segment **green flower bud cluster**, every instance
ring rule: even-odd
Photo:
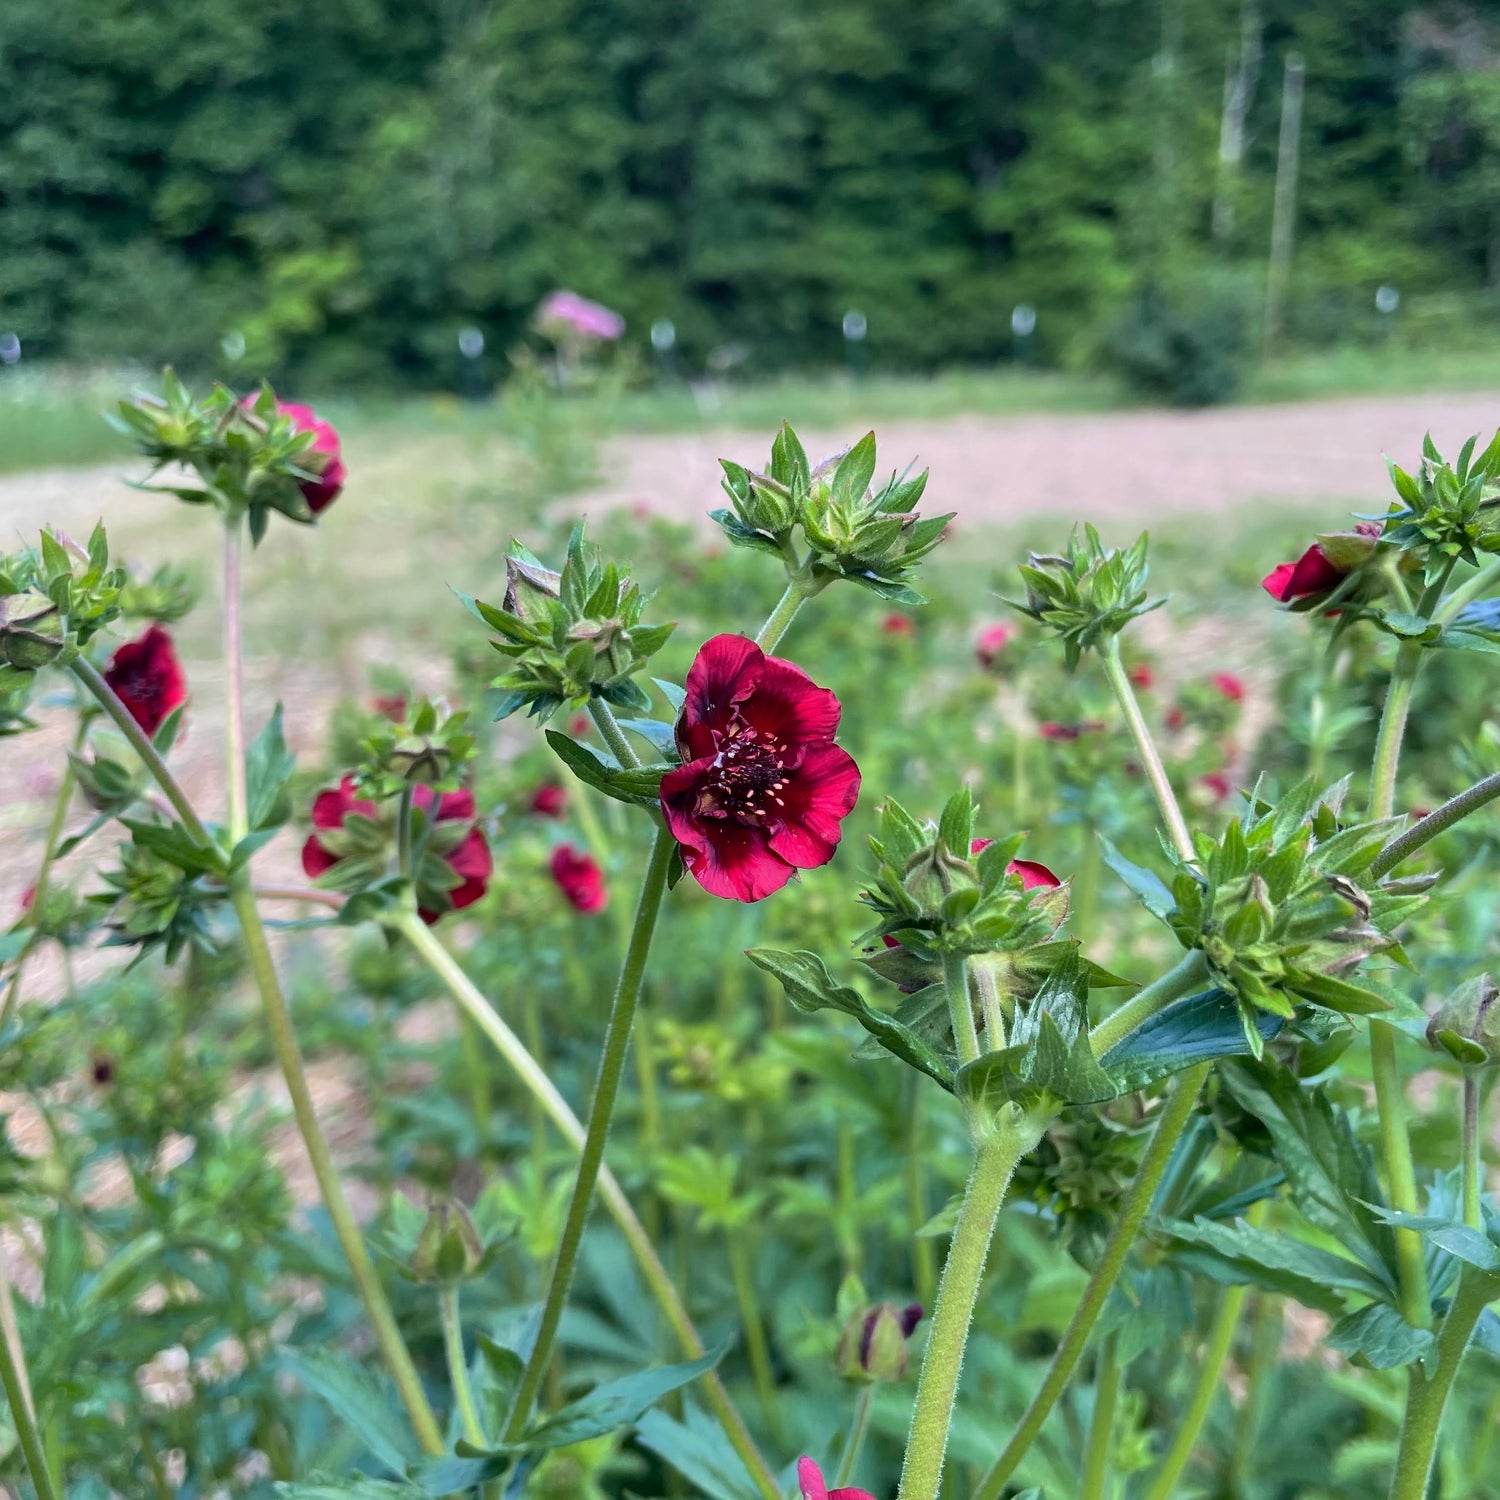
[[[1067,915],[1069,892],[1064,884],[1028,889],[1021,873],[1010,868],[1025,835],[987,843],[973,839],[975,809],[967,786],[948,800],[938,824],[918,824],[897,801],[889,798],[881,810],[879,832],[869,840],[876,862],[873,881],[860,897],[880,918],[860,941],[894,940],[901,948],[867,956],[866,962],[878,972],[899,969],[913,958],[924,968],[941,953],[976,954],[1019,953],[1051,942]],[[905,973],[893,972],[885,975],[904,985]]]
[[[1393,1001],[1365,978],[1358,982],[1348,976],[1367,957],[1382,952],[1401,957],[1394,930],[1424,904],[1427,878],[1379,882],[1369,879],[1370,866],[1404,820],[1392,819],[1340,827],[1335,810],[1343,787],[1320,793],[1310,781],[1291,791],[1276,805],[1258,803],[1245,819],[1233,818],[1219,841],[1201,833],[1195,836],[1196,861],[1180,862],[1170,890],[1150,894],[1184,947],[1203,951],[1212,981],[1236,997],[1250,1050],[1260,1057],[1265,1037],[1257,1012],[1289,1020],[1300,1002],[1343,1014],[1374,1014],[1390,1009]]]
[[[86,548],[53,529],[42,533],[39,546],[0,559],[0,733],[14,732],[29,725],[23,710],[38,670],[53,665],[66,666],[92,637],[121,613],[121,594],[126,580],[124,570],[110,565],[108,542],[102,526],[96,526]]]
[[[604,564],[597,549],[584,544],[582,523],[572,530],[563,571],[553,573],[518,542],[512,543],[507,561],[507,585],[501,607],[461,596],[469,609],[500,636],[492,644],[514,664],[493,683],[501,695],[495,718],[504,718],[523,707],[543,721],[565,706],[579,707],[594,699],[637,712],[651,710],[651,696],[633,679],[670,636],[676,625],[640,623],[648,598],[614,563]]]
[[[425,1285],[453,1287],[486,1274],[498,1250],[514,1234],[515,1220],[500,1206],[498,1194],[487,1191],[470,1209],[450,1197],[433,1203],[425,1210],[400,1193],[392,1199],[390,1226],[385,1232],[383,1248],[406,1279]]]
[[[156,824],[129,824],[135,841],[119,846],[120,867],[102,874],[108,890],[90,899],[103,911],[105,925],[111,930],[110,945],[135,947],[140,955],[159,947],[171,964],[190,946],[209,954],[216,950],[211,928],[212,911],[226,899],[224,889],[205,880],[210,860],[197,858],[191,847],[175,848],[179,831]]]
[[[199,588],[185,569],[170,563],[157,568],[148,579],[127,578],[120,595],[121,614],[130,618],[144,619],[164,624],[172,623],[186,616],[197,603]]]
[[[220,383],[198,401],[170,368],[164,371],[161,396],[142,393],[120,403],[111,421],[153,465],[151,476],[136,487],[154,493],[168,493],[190,504],[213,505],[229,515],[246,514],[253,543],[261,541],[273,510],[304,524],[315,519],[302,486],[319,481],[320,465],[313,451],[318,435],[278,409],[274,393],[266,384],[254,398],[242,398]],[[197,482],[176,476],[177,482],[154,484],[148,480],[164,470],[188,470]]]
[[[1424,439],[1421,464],[1415,476],[1388,460],[1389,472],[1400,502],[1385,518],[1384,540],[1418,555],[1432,578],[1456,561],[1477,564],[1477,553],[1500,553],[1500,437],[1499,433],[1477,457],[1473,456],[1477,438],[1470,438],[1462,449],[1456,467],[1443,458],[1428,434]]]
[[[927,471],[910,478],[894,475],[877,491],[873,486],[877,460],[875,433],[868,433],[845,452],[813,466],[792,427],[784,425],[774,442],[767,472],[759,473],[725,460],[723,487],[733,507],[711,513],[733,544],[780,555],[810,594],[841,578],[890,600],[916,604],[924,601],[909,583],[916,567],[940,542],[954,513],[924,519],[914,510],[926,487]],[[794,536],[799,529],[810,550],[806,558],[799,557]]]
[[[1127,550],[1105,548],[1096,529],[1090,525],[1072,535],[1065,555],[1034,555],[1019,569],[1028,590],[1025,603],[1011,601],[1013,606],[1062,636],[1069,671],[1076,667],[1084,651],[1101,648],[1137,617],[1160,606],[1164,600],[1147,603],[1148,537],[1144,532]]]
[[[396,794],[405,786],[420,784],[442,791],[457,789],[463,768],[476,756],[475,737],[467,730],[467,711],[449,712],[445,706],[425,698],[407,705],[402,723],[381,715],[362,743],[363,761],[355,776],[360,793],[380,800]]]

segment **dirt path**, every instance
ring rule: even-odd
[[[1287,506],[1301,501],[1381,497],[1388,489],[1383,453],[1412,468],[1428,429],[1443,452],[1453,454],[1475,432],[1487,440],[1500,422],[1500,394],[1468,393],[1174,412],[1144,411],[1103,414],[966,417],[931,423],[883,424],[878,429],[883,463],[904,465],[911,457],[933,470],[929,493],[935,505],[984,524],[1044,513],[1095,521],[1224,511],[1253,502]],[[669,437],[630,437],[612,443],[606,457],[607,483],[582,503],[625,500],[689,519],[716,502],[719,456],[763,464],[771,435],[716,432]],[[847,433],[802,433],[810,454],[833,452],[859,434],[853,427]]]

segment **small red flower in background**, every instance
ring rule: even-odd
[[[782,888],[797,870],[819,867],[833,858],[841,835],[841,821],[853,809],[860,789],[860,773],[852,757],[833,742],[842,709],[833,691],[819,687],[793,662],[765,655],[752,640],[721,634],[701,646],[686,679],[686,696],[675,734],[683,764],[663,776],[660,789],[662,813],[695,880],[711,894],[747,902],[757,901]]]
[[[1237,676],[1230,673],[1218,673],[1211,678],[1212,686],[1226,699],[1233,702],[1243,702],[1245,692],[1243,681]]]
[[[1275,599],[1281,602],[1289,602],[1334,591],[1351,570],[1333,563],[1320,543],[1314,543],[1296,561],[1279,564],[1262,581],[1263,588]],[[1373,539],[1381,537],[1382,529],[1380,523],[1364,522],[1355,525],[1354,534]]]
[[[528,804],[530,812],[536,815],[551,818],[558,818],[562,816],[567,806],[567,794],[562,785],[555,783],[544,783],[533,792]]]
[[[582,738],[588,735],[594,727],[592,719],[586,714],[577,714],[570,720],[569,733],[574,738]]]
[[[321,791],[314,800],[311,813],[314,830],[302,848],[303,871],[314,880],[341,862],[345,855],[337,853],[320,840],[319,833],[337,833],[351,814],[372,820],[378,816],[375,803],[357,796],[352,777],[344,776],[337,788]],[[474,825],[441,858],[461,881],[445,891],[450,905],[444,910],[421,908],[419,914],[430,926],[451,910],[462,910],[482,898],[493,870],[493,859],[485,835]],[[412,805],[430,815],[433,825],[449,822],[473,822],[477,812],[472,792],[466,789],[437,795],[426,784],[413,787]]]
[[[568,844],[557,846],[551,857],[550,868],[553,879],[568,902],[579,912],[587,914],[598,912],[607,905],[608,895],[602,870],[593,858]]]
[[[987,669],[993,666],[1013,636],[1013,629],[1006,624],[997,623],[983,628],[976,637],[975,648],[976,658],[981,666]]]
[[[1165,726],[1169,731],[1176,732],[1181,730],[1186,722],[1185,713],[1180,706],[1174,705],[1165,712],[1164,719]]]
[[[1154,686],[1156,680],[1154,670],[1149,664],[1141,663],[1129,669],[1129,681],[1135,686],[1145,691],[1151,690]]]
[[[1059,742],[1072,742],[1081,738],[1084,734],[1100,732],[1107,726],[1101,721],[1086,721],[1074,724],[1065,724],[1046,720],[1038,726],[1038,733],[1043,739]]]
[[[277,400],[276,407],[278,414],[289,419],[299,432],[314,433],[313,445],[301,456],[298,466],[316,474],[318,478],[300,481],[300,489],[313,515],[319,514],[337,499],[346,481],[346,468],[342,460],[340,438],[332,425],[316,416],[308,405]],[[244,398],[243,405],[253,407],[258,397],[255,393]]]
[[[407,710],[407,698],[400,694],[384,694],[375,696],[371,701],[371,710],[396,723],[404,722]]]
[[[846,1487],[829,1490],[820,1468],[810,1457],[802,1456],[797,1463],[798,1479],[802,1500],[876,1500],[871,1493],[862,1489]]]
[[[185,680],[170,633],[154,623],[140,637],[119,647],[104,671],[104,679],[147,735],[153,735],[170,714],[184,702],[187,696]]]
[[[908,615],[897,613],[890,613],[883,618],[881,628],[883,633],[894,636],[909,637],[915,633],[915,624]]]
[[[1213,794],[1216,800],[1221,802],[1226,800],[1231,796],[1234,789],[1233,784],[1226,773],[1219,771],[1206,773],[1198,779],[1200,784]]]

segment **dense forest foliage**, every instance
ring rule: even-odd
[[[472,323],[501,351],[521,334],[539,298],[561,284],[621,309],[639,348],[653,319],[671,317],[687,369],[733,343],[753,369],[840,359],[843,312],[866,312],[872,363],[916,368],[1009,355],[1013,306],[1033,304],[1042,358],[1088,358],[1145,296],[1242,300],[1257,316],[1264,286],[1286,57],[1305,58],[1306,94],[1289,333],[1315,340],[1369,335],[1376,287],[1471,297],[1455,326],[1474,327],[1473,300],[1500,279],[1500,7],[1397,0],[822,0],[432,0],[262,0],[248,7],[223,0],[7,0],[0,30],[0,322],[38,356],[213,365],[225,336],[251,366],[324,383],[457,382],[457,330]]]

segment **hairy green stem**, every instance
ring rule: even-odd
[[[224,650],[226,678],[226,787],[231,844],[236,844],[247,832],[248,805],[243,706],[244,700],[241,588],[241,554],[239,520],[234,517],[225,523],[223,568]]]
[[[1424,1377],[1421,1366],[1412,1366],[1407,1404],[1389,1500],[1425,1500],[1445,1406],[1475,1326],[1488,1303],[1500,1294],[1500,1280],[1465,1264],[1453,1298],[1436,1339],[1436,1365],[1431,1376]]]
[[[996,1221],[1017,1162],[1038,1136],[1020,1119],[999,1125],[980,1139],[944,1266],[917,1388],[897,1500],[937,1500],[964,1354]]]
[[[854,1415],[831,1486],[836,1489],[848,1485],[851,1480],[867,1435],[871,1414],[874,1384],[865,1384],[860,1391]]]
[[[1371,865],[1370,873],[1371,879],[1378,879],[1398,867],[1402,862],[1455,824],[1500,796],[1500,772],[1483,779],[1447,801],[1392,840],[1384,847]]]
[[[641,763],[609,705],[601,699],[594,699],[589,705],[589,713],[622,768],[637,768]]]
[[[586,1130],[537,1060],[495,1010],[433,932],[410,911],[395,920],[393,926],[444,985],[463,1011],[486,1036],[575,1152],[583,1150]],[[686,1357],[700,1358],[706,1349],[649,1237],[608,1165],[600,1165],[599,1194],[615,1220]],[[767,1500],[779,1500],[779,1492],[771,1474],[716,1372],[703,1377],[708,1399],[736,1451]]]
[[[50,887],[50,878],[76,782],[71,753],[66,761],[44,839],[42,858],[32,885],[30,911],[40,917]],[[4,1029],[19,1002],[25,966],[39,944],[39,930],[33,928],[15,962],[0,1011],[0,1032]],[[75,736],[71,752],[76,754],[81,748],[88,724],[85,717]]]
[[[1029,1449],[1061,1395],[1085,1349],[1100,1314],[1151,1207],[1156,1192],[1211,1068],[1204,1062],[1179,1074],[1172,1084],[1145,1153],[1102,1252],[1046,1374],[1005,1449],[979,1485],[972,1500],[999,1500],[1009,1479]]]
[[[978,1058],[980,1050],[968,987],[968,962],[965,955],[949,953],[944,955],[943,964],[944,982],[960,1068]]]
[[[905,1142],[904,1170],[907,1196],[913,1282],[917,1298],[924,1308],[931,1306],[936,1287],[935,1247],[931,1238],[919,1233],[931,1217],[923,1165],[922,1103],[924,1092],[920,1075],[909,1069],[904,1080]]]
[[[1197,1380],[1180,1426],[1160,1469],[1145,1493],[1145,1500],[1169,1500],[1196,1447],[1213,1402],[1222,1385],[1224,1369],[1229,1357],[1249,1290],[1248,1284],[1226,1287],[1220,1295],[1220,1303],[1210,1330]],[[1246,1220],[1254,1227],[1261,1227],[1269,1207],[1270,1199],[1261,1199],[1250,1209]]]
[[[1125,1004],[1101,1021],[1089,1034],[1095,1056],[1102,1056],[1126,1037],[1130,1032],[1173,1002],[1200,989],[1208,982],[1208,964],[1201,949],[1192,949],[1169,971],[1141,989]]]
[[[363,1240],[361,1230],[344,1193],[326,1136],[319,1122],[295,1030],[250,886],[241,871],[229,881],[230,900],[240,924],[251,972],[261,996],[271,1040],[288,1089],[294,1116],[326,1209],[347,1261],[371,1326],[423,1449],[432,1454],[444,1451],[442,1436],[412,1359]]]
[[[1121,658],[1118,636],[1111,636],[1101,651],[1106,674],[1124,715],[1174,848],[1185,861],[1192,862],[1196,857],[1192,839],[1163,763],[1145,720]]]
[[[1471,1067],[1463,1069],[1462,1092],[1462,1196],[1464,1223],[1472,1228],[1483,1230],[1481,1207],[1482,1175],[1482,1139],[1480,1125],[1480,1093],[1478,1071]]]
[[[58,1490],[54,1485],[41,1434],[31,1404],[23,1363],[19,1357],[19,1342],[13,1347],[9,1338],[0,1338],[0,1382],[3,1386],[20,1446],[39,1500],[58,1500]]]
[[[757,1299],[750,1262],[748,1241],[742,1228],[728,1233],[726,1245],[737,1309],[753,1380],[767,1429],[778,1448],[783,1442],[776,1402],[775,1381],[769,1343]]]
[[[800,569],[790,577],[784,593],[756,636],[755,643],[768,653],[772,652],[783,636],[805,601],[821,590]]]
[[[439,1300],[445,1355],[455,1406],[465,1440],[477,1446],[487,1446],[487,1439],[471,1386],[464,1350],[459,1302],[459,1288],[456,1283],[439,1287]]]
[[[650,949],[676,845],[668,830],[659,828],[637,906],[630,941],[618,979],[599,1064],[589,1121],[575,1184],[534,1343],[516,1392],[505,1433],[506,1440],[514,1442],[524,1433],[551,1354],[573,1276],[602,1161]]]
[[[1411,1215],[1420,1212],[1394,1028],[1376,1017],[1369,1018],[1370,1061],[1378,1113],[1381,1150],[1392,1207]],[[1406,641],[1398,650],[1379,727],[1372,769],[1369,815],[1373,821],[1390,817],[1394,806],[1400,755],[1414,687],[1422,664],[1422,647]],[[1394,1231],[1398,1261],[1400,1310],[1408,1323],[1423,1329],[1432,1321],[1422,1240],[1416,1231],[1399,1228]]]
[[[74,677],[90,692],[131,745],[191,836],[204,847],[212,847],[213,840],[190,802],[151,740],[98,671],[86,658],[79,656],[68,666]]]
[[[403,878],[412,879],[414,875],[413,866],[413,824],[414,786],[409,782],[404,784],[399,796],[396,822],[397,842],[397,868]]]
[[[1117,1357],[1115,1337],[1111,1334],[1104,1339],[1099,1356],[1099,1365],[1095,1380],[1094,1401],[1078,1500],[1104,1500],[1112,1450],[1113,1428],[1121,1384],[1122,1370]]]

